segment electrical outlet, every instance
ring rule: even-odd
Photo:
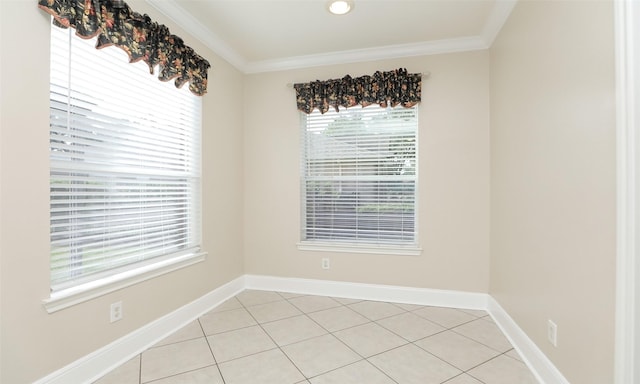
[[[330,259],[328,258],[322,258],[322,269],[330,269]]]
[[[548,320],[547,333],[548,341],[555,347],[557,347],[557,326],[552,320]]]
[[[122,301],[118,301],[120,302],[113,303],[111,304],[110,309],[110,322],[112,323],[121,320],[123,317]]]

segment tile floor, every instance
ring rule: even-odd
[[[123,365],[99,380],[95,384],[337,384],[536,384],[536,380],[488,314],[481,311],[388,303],[252,290],[247,289]]]

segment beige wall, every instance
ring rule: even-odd
[[[571,383],[598,384],[613,383],[615,262],[616,258],[615,235],[615,132],[613,3],[609,1],[524,1],[518,3],[491,50],[491,294],[560,370]],[[558,345],[555,349],[546,339],[547,318],[558,324]]]
[[[34,381],[212,290],[243,273],[482,292],[490,292],[572,383],[612,383],[615,246],[615,157],[612,2],[520,1],[491,50],[322,67],[244,76],[140,0],[127,2],[168,26],[211,61],[209,93],[204,99],[203,154],[203,204],[204,248],[210,253],[206,262],[50,315],[40,304],[48,295],[48,17],[29,0],[0,0],[0,332],[0,382],[17,383]],[[424,250],[420,257],[297,251],[300,223],[299,152],[299,115],[295,108],[294,92],[287,83],[369,74],[402,66],[414,72],[432,72],[423,82],[423,102],[420,107],[419,240]],[[559,346],[553,349],[546,341],[546,322],[550,317],[559,325]],[[125,319],[111,325],[108,320],[109,303],[124,300]],[[331,270],[321,270],[320,258],[331,257]]]
[[[203,217],[204,249],[210,252],[205,262],[52,314],[47,314],[41,302],[49,296],[48,254],[49,250],[48,177],[48,107],[49,17],[30,0],[3,0],[0,15],[1,56],[0,75],[1,88],[0,149],[1,200],[0,239],[1,266],[0,285],[1,312],[0,345],[2,351],[0,383],[24,383],[31,382],[188,303],[243,273],[242,248],[242,106],[242,75],[167,20],[143,1],[128,1],[134,9],[151,14],[153,18],[167,25],[215,65],[210,72],[209,94],[203,99]],[[109,303],[123,300],[124,320],[109,324]]]
[[[489,58],[487,51],[472,52],[312,68],[246,76],[245,88],[245,225],[244,240],[246,273],[279,276],[482,292],[488,292],[489,271]],[[377,70],[389,70],[405,66],[409,72],[431,72],[423,81],[423,102],[419,108],[419,242],[424,250],[421,256],[405,256],[299,251],[295,245],[300,239],[300,193],[299,178],[300,116],[295,104],[295,91],[286,85],[290,83],[372,74]],[[321,257],[331,258],[331,270],[321,270]]]

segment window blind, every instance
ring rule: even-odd
[[[392,245],[416,245],[417,127],[417,108],[382,108],[374,104],[364,108],[352,108],[338,112],[332,110],[322,114],[316,111],[309,114],[302,114],[302,179],[302,241],[324,241]]]
[[[200,132],[201,100],[185,88],[178,90],[170,83],[162,83],[149,73],[149,68],[143,63],[129,64],[124,51],[114,47],[98,50],[94,49],[95,39],[84,40],[71,35],[73,30],[51,27],[50,126],[50,208],[51,286],[54,291],[101,278],[154,262],[197,252],[200,244]]]

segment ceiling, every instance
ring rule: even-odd
[[[151,5],[185,29],[243,73],[255,73],[333,64],[483,49],[489,47],[510,13],[517,0],[354,0],[353,10],[345,15],[332,15],[327,10],[327,0],[147,0]]]

